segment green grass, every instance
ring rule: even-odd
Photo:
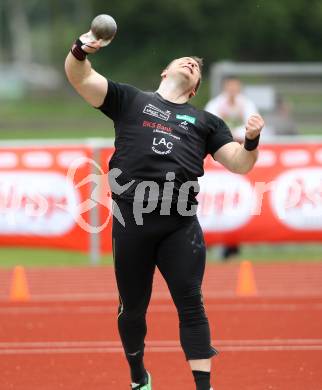
[[[67,251],[52,249],[38,249],[16,248],[0,248],[0,267],[13,267],[17,265],[20,265],[28,267],[57,266],[81,266],[90,264],[90,259],[88,255],[80,252]],[[112,255],[104,255],[101,260],[100,264],[108,265],[112,264]]]
[[[90,259],[88,255],[80,252],[67,251],[52,249],[38,249],[16,248],[0,248],[0,267],[12,267],[16,265],[20,265],[28,267],[51,266],[82,266],[90,264]],[[318,261],[322,261],[322,244],[317,244],[297,245],[292,244],[288,245],[247,245],[241,246],[241,256],[234,260],[242,260],[246,259],[255,262],[279,262],[290,261],[295,262],[302,261],[307,262]],[[207,257],[208,261],[213,262],[220,262],[218,246],[208,250]],[[104,255],[99,264],[108,265],[112,264],[112,255]]]
[[[23,102],[17,101],[0,101],[0,140],[21,139],[56,139],[102,137],[114,138],[114,131],[112,121],[100,112],[89,105],[80,97],[76,93],[54,97],[37,97],[23,99]],[[303,124],[299,124],[300,133],[304,135],[309,134],[322,134],[322,126],[318,125]],[[205,83],[202,87],[200,93],[191,102],[198,107],[203,107],[209,92]]]
[[[92,127],[91,128],[89,124],[88,128],[58,128],[60,129],[46,127],[46,129],[28,129],[28,130],[19,128],[15,129],[7,130],[0,130],[0,140],[23,140],[44,139],[48,140],[53,139],[78,139],[93,138],[97,137],[102,138],[114,138],[114,131],[112,128],[106,129],[98,127]]]
[[[235,259],[238,260],[249,260],[253,262],[283,262],[287,261],[296,262],[303,262],[322,261],[322,243],[320,244],[291,244],[269,245],[242,245],[240,256]],[[213,261],[220,261],[220,255],[218,246],[208,250],[208,260]]]
[[[294,262],[303,261],[322,261],[322,245],[320,244],[312,245],[314,244],[307,244],[303,245],[273,245],[275,246],[264,245],[259,247],[253,246],[246,246],[242,248],[242,257],[257,262],[265,261],[265,262],[274,260],[279,261],[290,261]]]
[[[63,119],[69,117],[78,116],[81,118],[95,118],[97,111],[91,107],[81,98],[73,95],[73,96],[46,97],[30,98],[27,99],[22,102],[13,100],[2,101],[0,106],[1,120],[12,120],[16,121],[23,120],[27,121],[31,120],[44,119],[58,115],[57,119]],[[19,113],[20,117],[16,115]]]
[[[322,134],[322,129],[321,125],[310,125],[310,126],[306,124],[307,125],[302,126],[298,126],[299,134],[303,136],[321,136]]]
[[[17,139],[35,139],[39,138],[43,139],[64,138],[114,137],[113,122],[99,111],[90,106],[79,97],[72,97],[68,99],[64,97],[60,98],[27,99],[22,103],[14,101],[1,102],[0,107],[0,140]]]

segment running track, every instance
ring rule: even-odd
[[[108,267],[80,268],[28,269],[27,274],[32,300],[26,303],[8,303],[11,272],[0,270],[0,390],[54,390],[58,389],[79,390],[120,390],[128,388],[128,375],[117,333],[116,320],[117,295],[112,270]],[[216,390],[322,390],[322,264],[303,264],[255,265],[254,270],[259,295],[251,298],[238,298],[235,294],[238,264],[208,266],[204,286],[205,302],[212,329],[213,343],[222,353],[214,360],[214,382]],[[193,390],[191,376],[178,342],[177,317],[164,284],[157,273],[153,296],[148,317],[149,329],[146,352],[146,364],[153,374],[154,390]]]

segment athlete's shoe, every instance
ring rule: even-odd
[[[152,390],[152,383],[151,376],[148,371],[147,374],[146,382],[145,384],[141,384],[135,385],[133,387],[133,383],[131,386],[132,390]]]

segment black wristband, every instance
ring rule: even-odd
[[[70,51],[72,51],[71,52],[77,60],[82,61],[84,61],[85,60],[88,53],[85,52],[82,48],[83,44],[79,38],[74,42],[74,43]]]
[[[252,139],[245,137],[244,147],[247,151],[251,151],[256,149],[258,146],[260,137],[260,133],[256,138]]]

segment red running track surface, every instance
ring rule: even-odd
[[[255,267],[259,296],[251,298],[239,298],[234,296],[235,266],[209,267],[205,285],[206,307],[211,326],[213,343],[221,353],[214,359],[213,382],[216,390],[322,390],[322,296],[318,279],[322,282],[320,271],[321,267],[295,266],[278,270],[278,266],[262,269]],[[70,293],[71,300],[54,298],[55,291],[50,291],[48,285],[46,294],[51,299],[33,300],[27,303],[10,303],[3,299],[0,305],[0,390],[54,390],[59,389],[78,390],[129,389],[128,371],[123,355],[117,332],[116,321],[117,300],[112,282],[106,282],[110,289],[101,290],[98,299],[79,299],[87,293],[82,285],[78,283],[81,294],[77,295],[76,281],[69,291],[60,278],[56,280],[56,287],[59,282],[66,299]],[[194,390],[193,382],[178,341],[178,320],[173,306],[157,276],[155,294],[152,300],[148,316],[148,332],[146,352],[146,366],[153,374],[154,390]],[[39,274],[38,279],[31,287],[41,297],[39,285],[45,281]],[[225,284],[212,279],[217,275],[226,280]],[[304,291],[294,289],[296,283],[302,287]],[[35,270],[28,270],[29,275],[35,276]],[[75,276],[69,268],[69,278]],[[90,271],[88,276],[95,278]],[[215,297],[216,290],[220,297]]]

